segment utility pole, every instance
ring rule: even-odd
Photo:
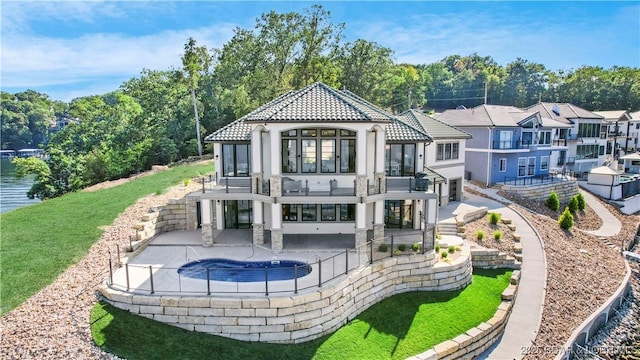
[[[484,84],[485,85],[484,88],[484,103],[485,105],[487,104],[487,100],[488,86],[486,81]]]

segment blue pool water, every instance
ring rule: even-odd
[[[204,259],[187,263],[178,269],[178,275],[196,279],[207,279],[207,268],[209,271],[209,280],[236,282],[253,282],[264,281],[268,277],[269,281],[294,279],[295,275],[299,278],[308,275],[311,271],[311,266],[299,261],[286,260],[268,261],[240,261],[225,259],[212,259]]]

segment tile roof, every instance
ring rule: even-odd
[[[322,83],[315,83],[299,90],[287,92],[274,100],[264,105],[243,117],[244,121],[265,123],[274,122],[296,122],[300,121],[335,122],[390,122],[394,117],[385,111],[351,93],[341,92]]]
[[[540,112],[541,116],[550,118],[563,123],[571,124],[574,122],[570,119],[602,119],[603,117],[594,113],[569,103],[555,103],[541,102],[523,109],[529,111],[536,111]],[[557,110],[559,114],[556,114],[555,110]]]
[[[426,166],[425,166],[423,170],[423,171],[426,175],[426,178],[430,179],[434,179],[435,184],[436,183],[442,183],[447,181],[447,179],[443,176],[432,169]]]
[[[492,127],[490,126],[505,127],[519,127],[518,123],[528,117],[532,116],[533,113],[525,112],[521,109],[512,106],[490,105],[483,104],[470,109],[459,109],[447,110],[437,116],[436,119],[452,126],[458,126],[462,127],[467,126]]]
[[[399,115],[398,117],[414,128],[421,129],[433,139],[464,139],[471,138],[471,135],[450,125],[444,123],[417,110],[411,109]]]
[[[432,138],[419,127],[413,127],[399,120],[392,115],[350,92],[337,90],[321,83],[316,83],[297,91],[290,91],[204,138],[206,142],[243,141],[250,141],[251,123],[256,122],[264,123],[275,122],[316,122],[320,127],[323,123],[340,122],[369,122],[384,123],[387,141],[401,142],[411,141],[430,142]]]
[[[630,114],[625,110],[614,110],[610,111],[594,111],[593,113],[597,115],[599,115],[603,117],[605,121],[611,122],[620,121],[627,121],[631,119],[631,114]]]

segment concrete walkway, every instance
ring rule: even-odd
[[[522,238],[523,252],[522,272],[517,297],[503,335],[493,346],[478,357],[478,359],[521,359],[524,355],[523,350],[530,346],[536,337],[542,318],[546,284],[546,260],[542,241],[529,223],[514,211],[497,202],[482,197],[467,193],[465,203],[477,206],[487,206],[490,211],[500,212],[503,217],[511,218]],[[614,216],[599,202],[595,196],[585,191],[581,191],[586,202],[603,221],[603,225],[597,230],[585,232],[601,237],[615,236],[621,229],[621,222]],[[497,194],[499,190],[492,188],[484,189],[467,183],[467,187],[484,194],[503,203],[511,204],[511,201]],[[446,214],[451,210],[446,210],[442,212]]]
[[[603,221],[602,226],[598,230],[588,231],[584,231],[586,232],[599,237],[609,237],[617,235],[621,230],[622,224],[615,216],[611,214],[607,208],[602,205],[594,195],[585,191],[581,191],[581,192],[585,199],[585,201],[588,205]]]
[[[479,196],[466,193],[464,203],[475,206],[486,206],[489,210],[501,213],[502,217],[511,219],[518,232],[522,236],[521,243],[523,247],[523,258],[521,270],[521,277],[516,298],[513,309],[506,326],[504,333],[494,345],[478,357],[478,359],[521,359],[524,354],[523,350],[531,346],[537,335],[542,318],[542,313],[544,301],[546,284],[546,261],[542,241],[530,224],[515,211],[498,202]],[[474,188],[475,190],[486,193],[490,196],[497,196],[497,190]],[[440,212],[445,216],[453,211],[448,207]],[[500,198],[501,202],[508,200]]]

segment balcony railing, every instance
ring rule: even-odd
[[[527,149],[532,145],[534,145],[529,142],[515,141],[493,141],[493,149]]]
[[[548,174],[524,177],[504,177],[503,183],[504,185],[521,186],[542,185],[540,184],[554,183],[572,180],[576,180],[576,174],[572,171],[566,170],[561,173],[551,172]]]

